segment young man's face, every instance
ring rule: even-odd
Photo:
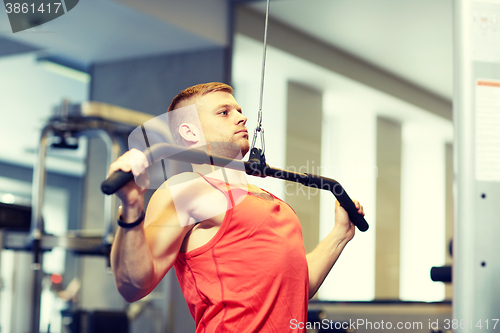
[[[241,108],[232,95],[226,92],[220,91],[216,91],[204,95],[197,99],[196,106],[206,142],[225,142],[234,143],[239,146],[243,157],[249,150],[248,132],[245,126],[247,119],[242,113]]]

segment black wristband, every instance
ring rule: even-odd
[[[121,215],[118,217],[117,222],[120,227],[128,229],[133,228],[141,224],[143,221],[145,217],[145,214],[144,209],[141,214],[136,221],[129,223],[128,223],[121,221]]]

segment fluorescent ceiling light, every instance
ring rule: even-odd
[[[47,70],[60,75],[85,83],[89,83],[92,77],[87,72],[73,68],[63,64],[57,62],[49,58],[41,58],[37,60],[40,65]]]

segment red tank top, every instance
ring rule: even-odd
[[[300,223],[294,211],[285,203],[273,195],[273,202],[251,194],[234,207],[233,196],[246,194],[240,189],[228,189],[227,184],[218,180],[203,177],[213,186],[220,190],[228,199],[228,209],[218,232],[207,244],[186,253],[180,252],[174,265],[177,277],[191,313],[196,323],[196,333],[229,332],[245,333],[250,332],[305,332],[297,328],[297,323],[305,323],[307,318],[308,292],[308,270]]]

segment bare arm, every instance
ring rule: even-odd
[[[162,186],[162,189],[157,190],[152,197],[148,206],[144,223],[136,227],[129,229],[119,227],[115,236],[111,251],[111,263],[117,287],[122,296],[129,302],[135,301],[149,294],[157,285],[172,266],[178,253],[184,237],[190,227],[181,227],[179,218],[185,218],[176,212],[168,186]],[[130,182],[117,193],[122,202],[121,220],[125,222],[131,222],[137,219],[143,210],[145,189],[137,186],[134,182]],[[119,169],[130,171],[130,158],[126,153],[115,162],[110,168],[110,174]]]
[[[355,227],[351,221],[350,221],[346,211],[337,202],[335,210],[335,226],[328,236],[320,242],[314,250],[306,256],[308,264],[309,274],[309,297],[312,298],[319,288],[335,263],[346,245],[353,237],[355,232]],[[354,201],[359,213],[364,215],[363,208],[357,201]]]
[[[118,228],[112,248],[111,255],[111,262],[118,290],[127,301],[133,302],[149,294],[157,285],[172,266],[176,258],[185,235],[190,228],[181,226],[168,189],[157,190],[150,201],[146,215],[144,226],[140,226],[130,229]]]

